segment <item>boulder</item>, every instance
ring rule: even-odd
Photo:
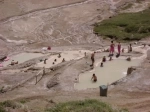
[[[147,53],[147,59],[149,59],[150,61],[150,50],[148,50]]]
[[[47,88],[49,89],[54,87],[58,85],[59,84],[58,75],[60,74],[55,74],[47,84]]]
[[[0,61],[4,61],[7,57],[8,56],[0,56]]]
[[[127,75],[130,75],[135,69],[136,71],[136,67],[129,67],[127,71]]]

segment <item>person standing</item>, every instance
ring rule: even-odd
[[[86,51],[84,54],[85,58],[86,56]]]
[[[128,47],[128,53],[132,52],[132,45],[131,43]]]
[[[110,50],[110,54],[113,55],[114,51],[114,46],[115,46],[113,42],[114,41],[111,41]]]
[[[44,59],[44,64],[46,64],[47,59]]]
[[[130,44],[130,52],[132,52],[132,44]]]
[[[95,58],[95,53],[97,52],[95,52],[91,54],[91,58],[92,64],[91,66],[94,66]]]
[[[118,48],[118,53],[120,56],[121,50],[121,45],[119,41]]]

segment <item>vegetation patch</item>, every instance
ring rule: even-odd
[[[12,108],[13,109],[18,108],[16,104],[14,102],[7,100],[8,101],[0,102],[0,112],[6,112],[6,110],[4,109],[8,108]]]
[[[143,0],[135,0],[139,3],[143,2]]]
[[[28,102],[26,99],[22,99],[21,101],[20,99],[20,103],[24,104]]]
[[[109,105],[103,102],[100,102],[96,100],[86,100],[84,101],[76,101],[64,103],[59,104],[54,107],[47,110],[45,111],[48,112],[129,112],[126,110],[121,110],[111,109],[113,108]]]
[[[105,20],[99,23],[96,23],[94,29],[95,34],[100,35],[104,37],[105,37],[118,40],[126,40],[124,41],[133,40],[139,40],[146,37],[150,36],[150,9],[148,9],[141,12],[133,13],[126,13],[120,14],[107,20]]]

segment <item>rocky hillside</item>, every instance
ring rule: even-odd
[[[5,20],[3,19],[10,18],[16,16],[21,15],[35,11],[42,10],[49,8],[60,6],[68,4],[71,4],[81,2],[86,0],[41,0],[43,1],[39,0],[24,0],[26,1],[15,0],[11,1],[13,0],[0,0],[0,20]]]
[[[19,43],[32,43],[36,42],[36,44],[39,43],[48,42],[48,44],[53,46],[62,45],[82,44],[85,43],[100,43],[100,41],[99,37],[95,36],[93,33],[93,28],[92,24],[93,24],[97,21],[107,18],[110,16],[115,14],[117,9],[118,8],[123,5],[129,2],[133,2],[135,0],[85,0],[72,0],[74,1],[66,0],[61,0],[61,2],[60,2],[53,0],[49,0],[51,1],[46,0],[38,2],[35,2],[35,0],[28,0],[23,2],[16,0],[12,2],[8,0],[4,0],[0,2],[0,20],[1,18],[0,27],[0,36],[8,42]]]
[[[70,0],[63,0],[59,1],[53,0],[46,0],[38,2],[34,0],[28,0],[24,1],[14,0],[11,3],[10,0],[0,0],[0,44],[1,48],[5,48],[5,50],[0,48],[0,52],[2,53],[10,51],[14,52],[15,51],[20,51],[28,49],[35,49],[40,48],[47,46],[59,46],[76,45],[93,44],[97,45],[102,44],[101,38],[93,33],[93,25],[97,22],[99,22],[112,16],[120,12],[121,7],[127,7],[129,3],[132,7],[126,12],[133,12],[141,10],[147,6],[149,0],[145,0],[143,3],[138,3],[134,0]],[[144,3],[144,5],[141,4]]]

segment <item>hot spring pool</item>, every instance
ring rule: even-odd
[[[113,59],[115,60],[105,62],[104,65],[104,67],[100,67],[100,64],[92,70],[79,75],[79,83],[75,83],[75,89],[81,90],[82,89],[92,88],[96,88],[100,86],[101,85],[105,85],[110,84],[126,76],[127,71],[128,67],[132,66],[136,66],[140,65],[141,61],[142,60],[136,59],[131,59],[133,60],[129,62],[123,59]],[[95,83],[91,81],[91,78],[94,72],[97,77],[97,82],[95,82]]]
[[[3,65],[4,67],[10,64],[13,59],[16,63],[17,60],[19,63],[19,64],[29,60],[32,59],[37,58],[43,56],[43,54],[39,53],[22,53],[15,55],[9,58],[11,59],[3,63]]]
[[[65,51],[61,53],[61,58],[58,58],[58,55],[56,55],[50,56],[46,62],[46,64],[43,63],[45,62],[41,62],[36,65],[38,67],[42,67],[49,68],[62,62],[63,58],[65,58],[65,61],[76,60],[81,58],[84,57],[84,52],[89,53],[91,53],[91,51],[85,50],[81,50],[80,52],[78,51]],[[57,60],[55,63],[54,60],[57,59]],[[55,64],[53,64],[54,61]]]

